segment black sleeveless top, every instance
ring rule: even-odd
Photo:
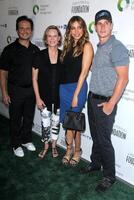
[[[64,83],[71,83],[78,82],[79,77],[81,72],[82,66],[82,58],[83,54],[78,55],[80,56],[74,57],[72,55],[72,51],[68,52],[64,58],[63,64],[64,66]]]

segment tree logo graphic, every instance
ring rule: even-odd
[[[38,14],[39,10],[39,6],[38,5],[34,5],[33,8],[33,14],[36,15]]]
[[[90,33],[93,33],[94,26],[95,22],[93,21],[89,24],[88,29]]]
[[[118,0],[117,7],[120,12],[121,12],[125,9],[123,8],[127,8],[129,6],[130,2],[130,0]]]

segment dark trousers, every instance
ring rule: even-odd
[[[93,142],[91,158],[91,165],[96,168],[103,167],[103,176],[106,177],[113,179],[115,178],[115,155],[113,146],[111,140],[111,135],[114,122],[115,118],[116,110],[117,110],[117,106],[116,105],[113,111],[110,115],[107,115],[103,112],[102,107],[98,107],[97,105],[105,101],[103,100],[101,100],[88,96],[88,117],[91,134],[91,135]]]
[[[33,91],[32,87],[27,88],[23,88],[15,86],[14,87],[13,85],[9,87],[9,94],[11,99],[11,103],[9,107],[10,125],[10,138],[11,146],[16,148],[20,146],[23,143],[27,143],[32,141],[32,127],[34,114],[35,108],[35,100]]]

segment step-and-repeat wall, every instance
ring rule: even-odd
[[[94,16],[97,11],[101,9],[108,9],[112,14],[114,24],[113,33],[117,38],[123,42],[129,51],[130,59],[129,82],[125,91],[118,105],[118,110],[112,134],[112,141],[115,148],[116,158],[116,175],[123,180],[133,185],[134,185],[134,129],[133,125],[134,111],[134,46],[134,0],[113,0],[109,1],[105,0],[102,1],[98,0],[31,0],[24,1],[16,0],[0,0],[0,53],[6,45],[14,41],[17,36],[16,34],[15,27],[16,18],[21,15],[27,15],[33,19],[35,26],[34,32],[32,40],[40,49],[44,48],[42,37],[43,37],[44,31],[47,26],[52,24],[57,25],[60,29],[63,35],[65,31],[68,20],[74,15],[79,15],[85,19],[88,29],[90,35],[90,39],[93,45],[95,52],[96,50],[96,45],[98,42],[98,38],[95,32],[94,27]],[[92,140],[90,135],[90,131],[88,125],[88,120],[86,130],[82,135],[82,146],[83,152],[82,157],[90,162],[90,157],[92,144]],[[36,108],[33,130],[40,135],[41,134],[40,113]],[[0,94],[0,113],[7,117],[8,117],[8,109],[3,104],[1,98],[1,92]],[[60,135],[58,140],[58,144],[62,147],[65,148],[64,132],[61,127]],[[86,115],[87,111],[85,105],[84,111]],[[89,73],[88,82],[90,81],[90,75]]]

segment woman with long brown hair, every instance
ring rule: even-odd
[[[85,104],[87,97],[87,84],[86,79],[92,62],[93,54],[93,49],[91,44],[89,41],[89,37],[85,21],[79,16],[73,16],[69,21],[67,27],[65,35],[64,44],[62,53],[60,57],[64,68],[64,82],[60,87],[60,106],[61,112],[60,117],[60,121],[63,122],[65,112],[71,108],[75,112],[81,112]],[[63,165],[64,164],[69,164],[74,166],[78,164],[79,163],[80,157],[82,152],[80,147],[81,145],[81,139],[80,132],[75,132],[71,130],[66,130],[66,142],[67,148],[66,153],[62,160]],[[73,143],[73,138],[74,140],[74,150],[72,149]]]

